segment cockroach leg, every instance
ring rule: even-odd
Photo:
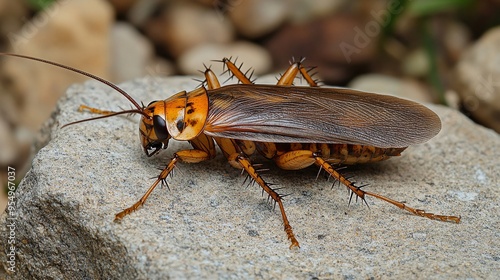
[[[434,220],[438,220],[446,222],[449,222],[460,223],[461,217],[459,216],[455,216],[439,215],[431,213],[429,213],[424,210],[420,209],[416,209],[408,206],[401,202],[393,200],[375,193],[365,192],[365,195],[367,195],[375,197],[390,203],[402,209],[410,212],[415,215],[428,218]]]
[[[189,150],[182,150],[175,153],[174,156],[167,166],[163,169],[154,183],[150,187],[146,192],[135,204],[128,208],[122,211],[115,215],[115,221],[120,220],[127,215],[135,211],[144,204],[147,199],[152,192],[157,186],[160,182],[164,182],[175,166],[178,161],[189,163],[196,163],[210,159],[211,157],[209,153],[202,150],[191,149]]]
[[[318,79],[313,79],[312,76],[313,76],[317,73],[310,74],[310,70],[314,69],[316,67],[311,68],[308,70],[304,67],[301,64],[299,68],[301,75],[302,75],[310,86],[313,87],[318,87]]]
[[[207,83],[207,87],[210,89],[212,89],[221,88],[220,83],[217,77],[213,71],[209,68],[206,68],[204,72],[205,78],[205,82]]]
[[[247,157],[241,154],[235,153],[228,157],[228,161],[234,161],[238,162],[243,169],[249,174],[253,180],[259,184],[262,188],[279,206],[283,221],[284,225],[284,229],[286,233],[288,238],[291,242],[290,249],[296,247],[300,248],[299,243],[296,239],[287,217],[282,201],[282,196],[278,194],[275,190],[270,187],[257,172]]]
[[[303,59],[299,61],[292,61],[290,66],[280,78],[277,85],[293,85],[293,82],[299,72],[311,87],[316,87],[319,85],[311,76],[306,68],[302,66]],[[232,75],[238,79],[242,84],[251,84],[253,83],[250,78],[246,76],[246,74],[241,71],[240,67],[237,67],[229,58],[225,58],[220,62],[223,62]],[[210,82],[216,77],[210,69],[206,69],[205,74],[206,79],[210,89],[219,88],[221,85],[210,87]],[[212,74],[207,74],[207,72],[212,72]]]
[[[269,184],[265,182],[249,159],[245,154],[245,152],[252,154],[256,147],[246,145],[250,143],[243,141],[236,141],[232,139],[224,138],[215,138],[215,140],[221,149],[221,150],[232,166],[236,168],[242,168],[252,178],[253,182],[257,182],[262,188],[274,201],[279,206],[284,225],[284,229],[288,238],[291,242],[290,248],[296,247],[300,247],[298,242],[296,239],[285,212],[282,200],[283,196],[276,192]]]
[[[299,72],[311,87],[318,87],[318,86],[317,82],[313,79],[306,69],[301,64],[303,60],[301,60],[296,62],[292,62],[291,64],[285,72],[280,78],[278,81],[277,85],[289,85],[287,86],[293,85],[293,82]]]
[[[120,220],[127,215],[135,211],[144,204],[147,199],[152,192],[160,182],[165,181],[168,176],[175,166],[175,164],[180,160],[179,156],[175,155],[174,156],[174,157],[169,163],[162,171],[159,175],[155,182],[153,183],[147,191],[135,204],[128,208],[120,212],[115,215],[115,221],[119,221]]]
[[[438,220],[442,221],[449,222],[459,223],[461,218],[456,216],[437,215],[435,214],[426,212],[425,210],[417,209],[410,207],[401,202],[385,197],[381,195],[369,192],[363,190],[359,187],[354,185],[350,180],[341,174],[336,170],[327,162],[319,156],[317,155],[315,156],[316,164],[319,166],[340,182],[349,188],[355,195],[361,199],[366,203],[365,196],[371,196],[382,200],[394,205],[415,215],[428,218],[434,220]]]
[[[250,78],[245,75],[241,70],[239,66],[238,68],[231,60],[227,58],[223,58],[221,62],[223,62],[227,68],[232,74],[232,76],[236,77],[242,84],[253,84],[253,83]]]

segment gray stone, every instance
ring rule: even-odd
[[[174,176],[168,180],[169,188],[157,188],[142,208],[126,217],[120,223],[112,222],[116,213],[136,202],[145,192],[160,169],[177,149],[188,147],[187,143],[171,142],[168,151],[148,159],[139,147],[137,117],[117,117],[80,124],[61,129],[59,125],[92,116],[76,111],[80,104],[115,110],[129,107],[127,100],[115,92],[93,82],[70,87],[66,99],[60,100],[51,133],[52,141],[37,154],[31,170],[24,179],[15,195],[15,260],[16,278],[61,279],[117,279],[218,278],[228,279],[257,278],[400,278],[411,276],[417,278],[494,278],[498,267],[500,249],[498,235],[499,223],[498,162],[500,147],[500,137],[492,131],[476,125],[456,111],[439,106],[430,106],[442,119],[443,129],[435,138],[424,144],[410,147],[401,157],[380,163],[350,168],[357,182],[370,184],[367,189],[435,213],[462,215],[461,224],[444,223],[410,215],[384,202],[368,198],[369,209],[357,202],[348,206],[348,194],[346,190],[322,179],[315,180],[316,167],[294,172],[277,170],[272,163],[266,163],[271,169],[263,178],[284,188],[283,193],[291,193],[283,203],[301,246],[299,250],[290,250],[279,212],[268,205],[258,186],[245,187],[239,170],[232,168],[221,155],[212,160],[198,164],[179,164]],[[198,84],[189,77],[174,77],[165,79],[145,79],[129,82],[122,85],[131,95],[147,104],[151,100],[165,98],[178,91],[192,89]],[[7,236],[12,233],[6,225],[12,223],[4,213],[0,221],[0,258],[7,269]]]

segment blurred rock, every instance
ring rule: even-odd
[[[146,67],[152,59],[153,55],[153,47],[148,39],[139,33],[134,27],[127,23],[115,23],[111,30],[111,72],[114,82],[120,82],[143,76],[146,74]]]
[[[460,102],[460,98],[457,92],[451,89],[449,89],[445,91],[444,97],[446,101],[447,106],[456,110],[460,110],[461,105]]]
[[[145,76],[152,77],[163,77],[170,76],[176,74],[176,68],[174,64],[172,62],[165,59],[161,57],[156,57],[150,61],[149,62],[146,66],[146,71]]]
[[[500,133],[500,82],[498,78],[500,75],[500,54],[499,50],[500,42],[500,26],[490,30],[486,33],[468,50],[463,54],[455,69],[452,81],[454,90],[460,95],[463,108],[478,122],[495,130]]]
[[[298,23],[302,23],[311,20],[317,19],[334,13],[349,1],[343,0],[293,0],[287,2],[289,7],[288,11],[289,15],[289,19],[293,22]]]
[[[81,69],[87,71],[104,78],[109,78],[109,29],[113,15],[111,7],[105,1],[95,0],[78,0],[54,2],[54,5],[42,11],[34,18],[25,24],[22,29],[11,37],[12,51],[18,53],[38,57]],[[35,131],[39,128],[42,122],[48,118],[54,107],[56,102],[63,93],[67,86],[77,81],[89,79],[66,70],[59,70],[44,64],[23,59],[7,57],[5,63],[5,71],[12,81],[12,91],[22,99],[17,118],[18,124]]]
[[[456,63],[459,59],[463,52],[464,52],[471,42],[471,33],[467,26],[457,21],[448,20],[445,25],[445,30],[442,37],[444,46],[446,50],[446,54],[451,61],[451,63]]]
[[[146,27],[146,32],[151,39],[166,50],[174,57],[178,57],[185,51],[191,48],[202,44],[211,43],[229,43],[234,37],[234,33],[233,28],[228,21],[214,10],[206,7],[186,2],[177,2],[176,4],[167,6],[159,18],[151,20]]]
[[[255,0],[253,1],[229,1],[229,2],[222,12],[228,11],[227,12],[238,32],[247,37],[252,38],[260,37],[269,33],[284,23],[287,18],[288,12],[288,6],[291,4],[286,1],[276,0]]]
[[[264,43],[266,47],[270,52],[276,66],[281,69],[286,68],[291,57],[307,57],[306,64],[309,65],[318,66],[319,77],[328,84],[342,84],[349,80],[358,72],[364,69],[373,58],[376,53],[379,33],[374,36],[367,35],[365,29],[367,23],[347,15],[337,15],[333,17],[308,23],[303,25],[289,26],[283,28],[275,35]]]
[[[160,5],[162,0],[137,0],[135,4],[128,12],[126,17],[132,24],[141,28],[144,28],[149,19],[154,15]]]
[[[217,4],[225,2],[229,2],[226,0],[192,0],[195,1],[197,3],[210,7],[215,7]],[[241,0],[237,0],[235,1],[239,1]],[[233,1],[234,3],[234,0]]]
[[[29,15],[29,11],[24,1],[0,0],[0,47],[7,43],[9,38],[12,34],[20,29],[25,21],[24,19]]]
[[[401,79],[380,74],[366,74],[357,77],[348,84],[348,87],[351,88],[364,91],[391,95],[419,102],[420,103],[431,103],[432,99],[424,88],[414,81]]]
[[[423,77],[427,76],[430,70],[430,64],[429,57],[425,50],[421,48],[414,50],[406,55],[403,59],[402,66],[404,74],[408,76],[415,77]]]
[[[11,129],[5,119],[1,118],[0,119],[0,163],[2,166],[6,166],[11,162],[15,161],[17,154],[17,142]]]
[[[113,7],[117,14],[124,14],[128,12],[139,0],[108,0]]]
[[[184,53],[178,60],[178,64],[181,71],[185,74],[191,74],[200,75],[199,71],[204,70],[203,65],[211,66],[211,68],[217,75],[223,72],[222,63],[215,62],[212,60],[219,60],[225,57],[232,57],[234,61],[237,57],[237,64],[238,66],[243,63],[242,69],[245,71],[251,67],[257,75],[267,73],[270,69],[272,65],[272,60],[267,50],[256,44],[244,41],[227,44],[207,44],[196,47]]]

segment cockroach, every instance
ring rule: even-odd
[[[269,196],[279,206],[286,234],[291,243],[290,248],[300,247],[286,214],[281,194],[263,179],[249,157],[257,152],[275,162],[278,167],[287,170],[297,170],[316,165],[348,188],[351,194],[350,201],[355,196],[367,205],[365,197],[370,196],[380,199],[418,216],[436,220],[459,223],[460,216],[438,215],[408,206],[401,202],[365,190],[340,173],[338,166],[381,161],[401,154],[408,146],[423,143],[435,136],[441,129],[440,119],[433,111],[415,102],[394,97],[341,88],[320,87],[307,68],[302,65],[303,60],[293,61],[275,85],[257,85],[229,59],[225,58],[221,60],[230,76],[238,78],[239,84],[222,86],[211,69],[205,66],[205,79],[201,86],[189,92],[182,91],[165,100],[153,101],[146,106],[140,105],[129,94],[110,82],[86,72],[50,61],[16,54],[1,54],[29,59],[49,64],[82,74],[110,86],[130,101],[136,109],[114,112],[83,106],[79,108],[102,116],[72,122],[63,126],[125,114],[141,114],[139,128],[141,144],[146,155],[150,157],[167,148],[170,139],[189,142],[193,148],[177,151],[146,192],[135,204],[116,214],[115,220],[119,220],[141,207],[159,183],[164,183],[178,162],[197,163],[215,158],[216,144],[233,167],[244,170]],[[299,74],[310,86],[293,86],[293,81]]]

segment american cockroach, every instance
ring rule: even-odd
[[[257,85],[229,59],[225,58],[221,60],[230,75],[238,79],[239,84],[222,86],[211,69],[207,67],[204,72],[205,79],[200,87],[189,92],[182,91],[165,100],[153,101],[146,106],[140,105],[131,96],[114,84],[86,72],[46,60],[15,54],[2,54],[34,60],[60,67],[82,74],[106,84],[120,93],[132,103],[135,109],[114,112],[89,107],[82,105],[80,109],[103,115],[70,123],[64,126],[124,114],[141,114],[139,128],[141,144],[146,155],[150,157],[167,148],[170,139],[189,141],[193,148],[177,151],[146,192],[134,205],[116,214],[115,220],[120,220],[143,205],[156,186],[165,181],[178,162],[197,163],[214,158],[216,154],[215,142],[231,165],[246,172],[269,196],[279,206],[286,234],[291,243],[290,248],[299,246],[284,209],[281,195],[261,177],[249,157],[257,152],[275,162],[278,167],[287,170],[296,170],[315,165],[346,186],[351,192],[350,200],[355,196],[366,204],[366,195],[378,198],[416,215],[436,220],[459,223],[460,216],[438,215],[410,207],[401,202],[364,190],[339,172],[337,166],[382,161],[401,154],[408,146],[425,142],[435,136],[441,129],[440,119],[433,111],[415,102],[394,97],[341,88],[320,87],[300,61],[293,62],[275,85]],[[293,81],[299,74],[310,86],[293,86]]]

